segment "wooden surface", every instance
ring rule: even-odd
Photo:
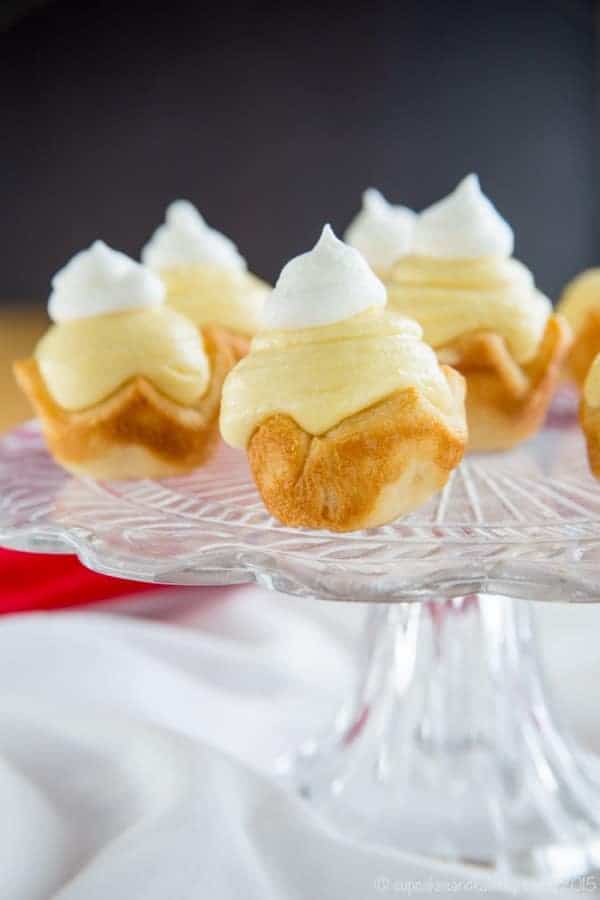
[[[44,308],[32,308],[26,307],[16,307],[0,308],[0,433],[32,416],[31,406],[16,385],[12,371],[12,360],[30,355],[37,341],[49,325]]]

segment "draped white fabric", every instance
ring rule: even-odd
[[[0,897],[4,900],[250,900],[372,900],[393,896],[548,897],[554,892],[546,886],[528,892],[505,879],[464,868],[433,865],[406,854],[357,845],[339,836],[307,805],[283,789],[272,774],[275,757],[329,719],[350,676],[354,632],[363,613],[361,607],[304,601],[247,586],[184,592],[167,591],[139,598],[112,614],[105,610],[5,618],[0,623]],[[600,722],[597,715],[600,660],[596,635],[600,622],[600,608],[541,607],[543,644],[560,710],[588,746],[600,750]],[[581,896],[582,891],[562,889],[555,896]]]

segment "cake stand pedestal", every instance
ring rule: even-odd
[[[389,606],[367,618],[361,672],[355,692],[342,709],[330,734],[307,742],[279,764],[282,773],[344,833],[385,846],[397,847],[440,859],[492,867],[507,874],[568,882],[600,868],[600,775],[557,726],[549,709],[538,665],[530,604],[493,595],[469,595],[444,601]]]
[[[600,869],[600,773],[556,723],[549,708],[537,658],[529,601],[600,601],[600,487],[590,476],[571,396],[557,399],[545,429],[533,440],[509,453],[469,456],[439,496],[405,520],[377,529],[343,535],[287,529],[268,516],[250,479],[244,457],[223,446],[210,464],[190,476],[158,482],[96,482],[72,479],[51,461],[36,425],[26,425],[0,440],[0,543],[8,547],[45,552],[75,552],[87,566],[104,573],[167,584],[224,584],[251,581],[301,597],[371,602],[361,645],[356,688],[326,735],[307,742],[284,762],[287,777],[340,831],[378,844],[416,851],[427,856],[490,867],[515,875],[567,881]]]

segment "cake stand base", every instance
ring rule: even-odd
[[[446,860],[491,867],[511,875],[564,881],[600,869],[600,781],[589,762],[557,727],[549,710],[538,663],[529,603],[501,597],[472,595],[448,601],[373,607],[366,623],[357,690],[343,708],[331,732],[323,740],[309,741],[287,761],[287,773],[299,791],[343,832],[363,840]]]

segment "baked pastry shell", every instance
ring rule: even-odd
[[[588,460],[592,473],[596,478],[600,479],[600,407],[590,407],[585,400],[582,400],[580,407],[580,421],[586,440]]]
[[[600,351],[600,310],[589,310],[586,314],[582,325],[575,335],[572,344],[566,363],[566,374],[582,388],[592,363]]]
[[[571,331],[565,319],[559,315],[551,315],[548,321],[536,355],[530,362],[523,366],[518,365],[511,356],[503,339],[496,333],[479,333],[467,335],[437,350],[440,361],[450,364],[463,374],[467,383],[466,409],[469,436],[468,449],[472,451],[509,449],[537,432],[542,424],[560,378],[563,365],[571,344]]]
[[[57,404],[48,391],[34,357],[16,362],[13,366],[18,383],[28,397],[41,421],[43,432],[50,451],[58,463],[73,474],[105,479],[161,478],[185,473],[205,463],[211,456],[219,441],[218,419],[223,381],[237,359],[228,332],[212,326],[201,328],[211,367],[211,377],[207,391],[194,406],[186,406],[176,403],[157,390],[145,377],[137,377],[126,383],[106,399],[85,410],[74,412],[68,411]]]
[[[456,403],[456,414],[447,417],[412,387],[397,391],[378,403],[347,418],[321,436],[310,435],[287,414],[271,415],[254,430],[248,445],[248,459],[256,483],[268,510],[285,525],[343,532],[381,525],[417,508],[445,484],[451,472],[461,461],[466,441],[463,377],[448,367],[442,367]]]

